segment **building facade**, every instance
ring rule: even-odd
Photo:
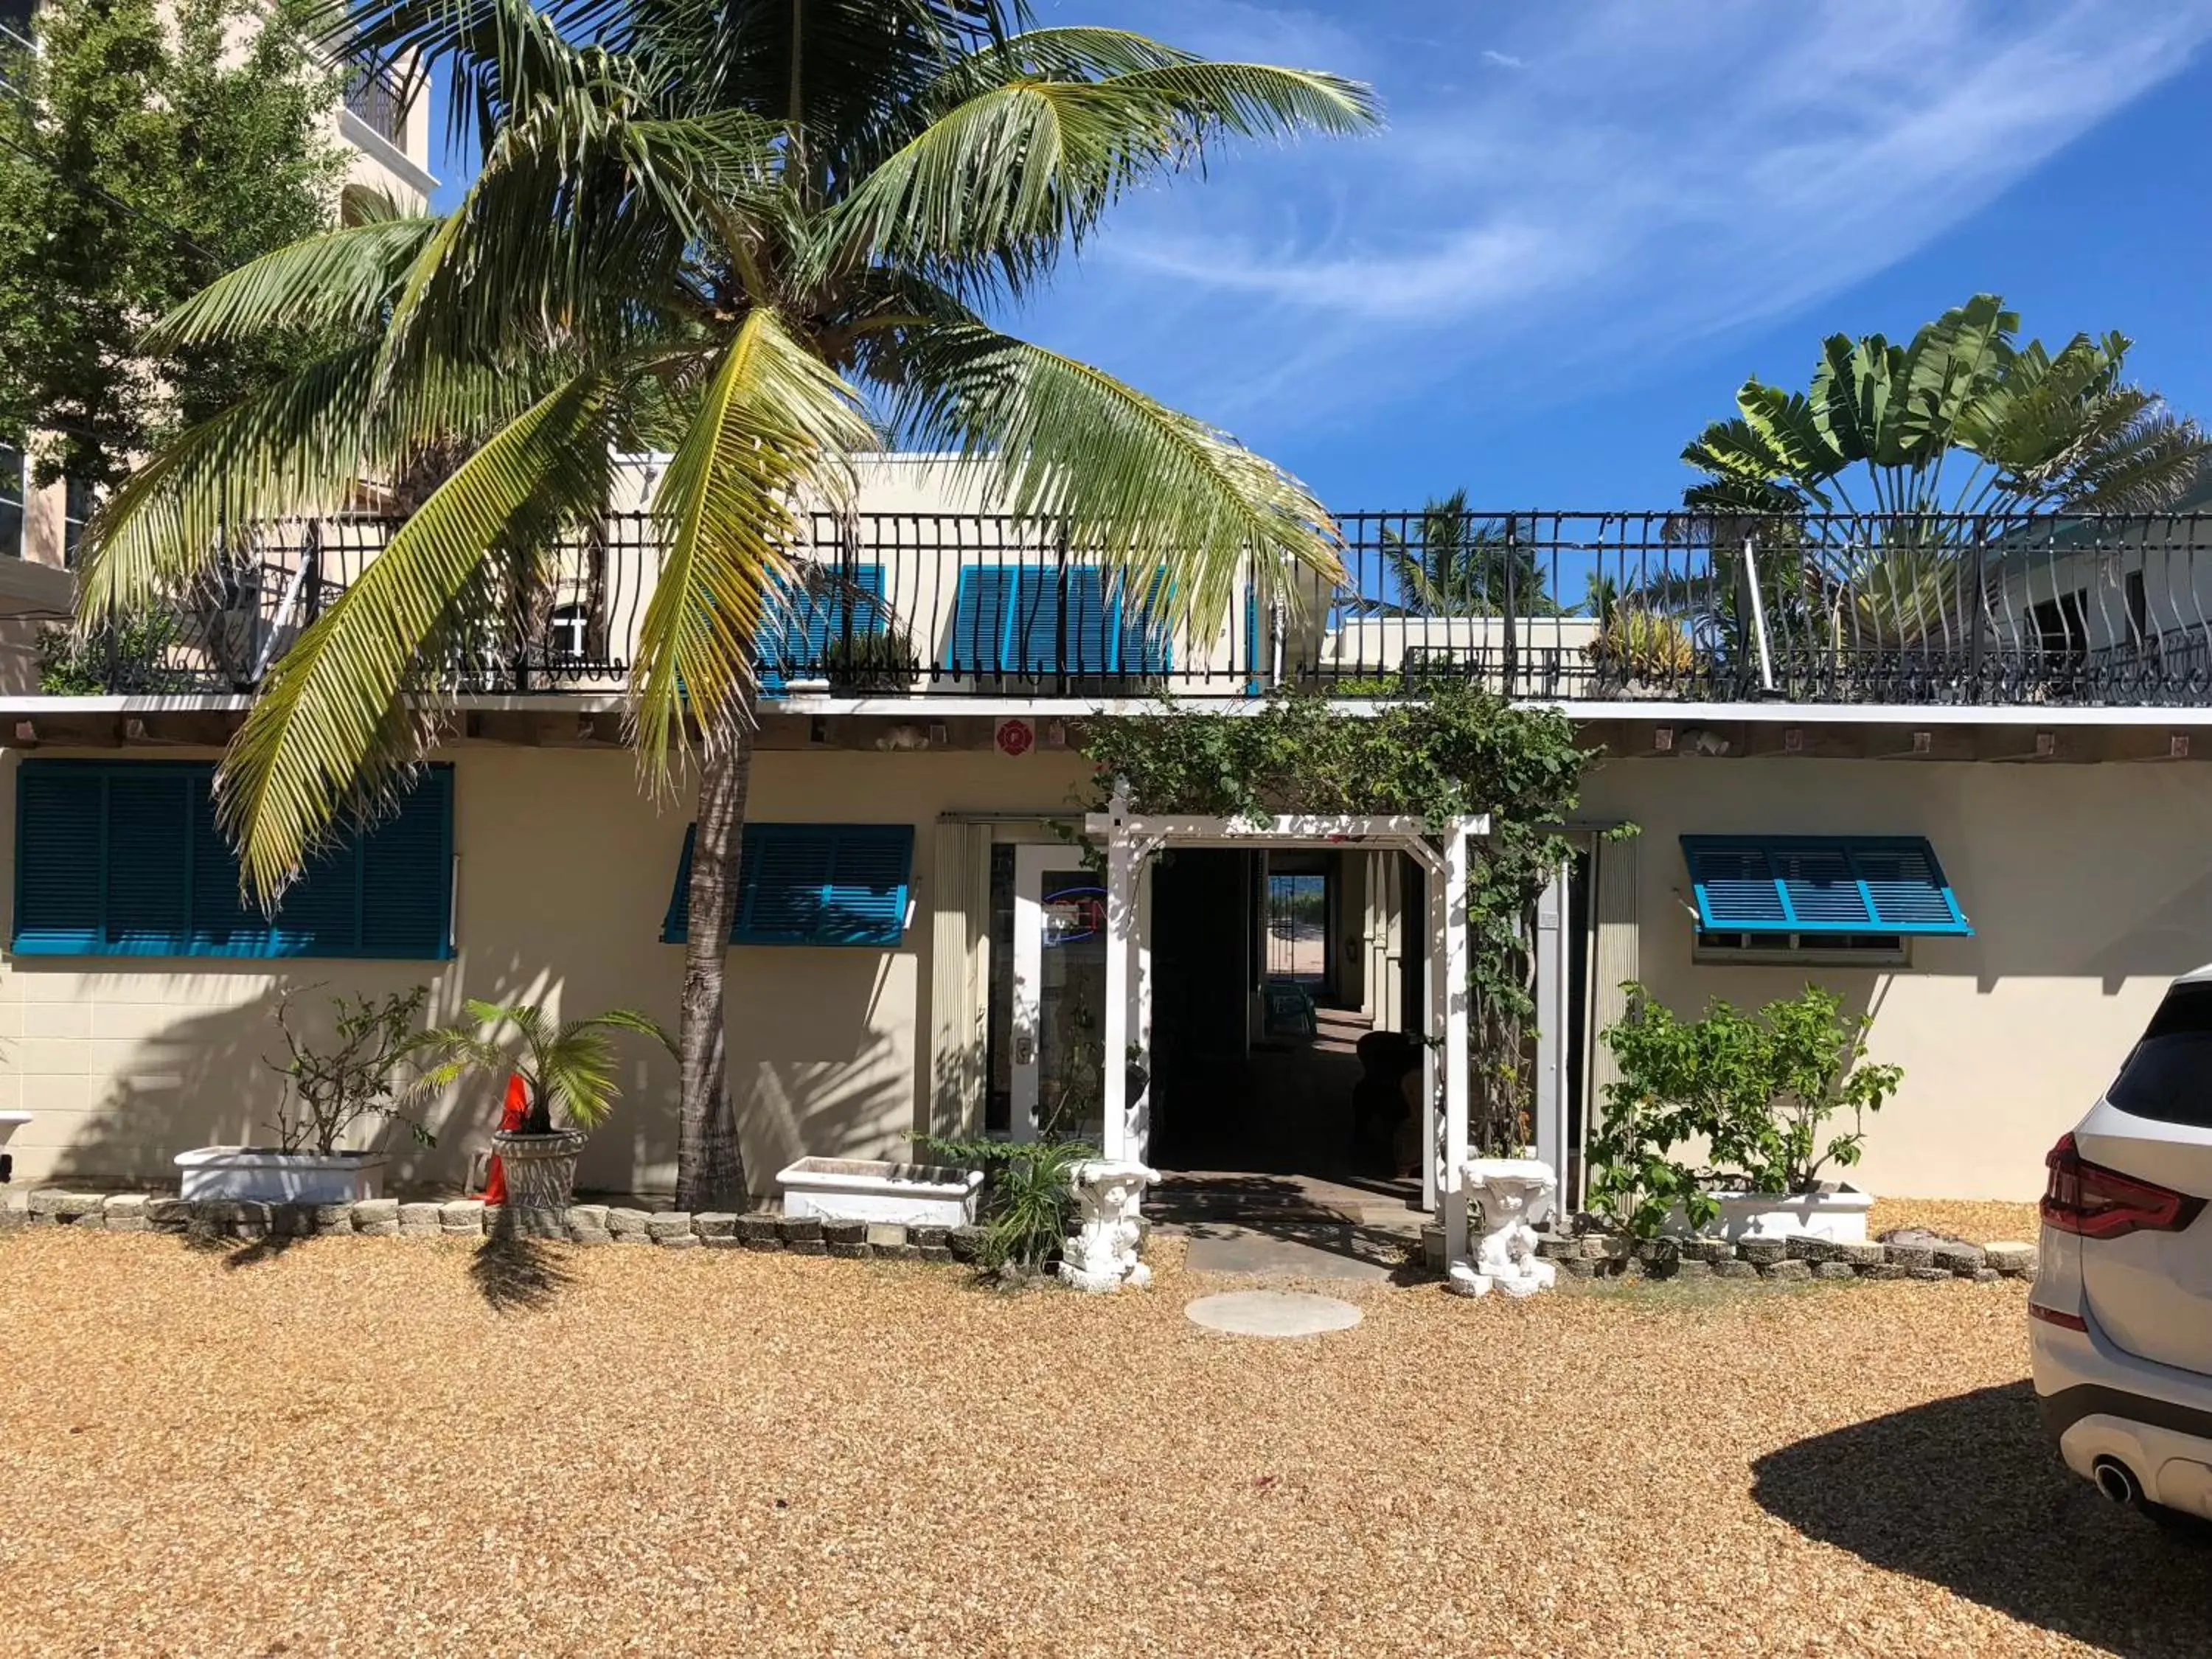
[[[1198,639],[1154,623],[1145,578],[1106,572],[1050,528],[994,519],[960,468],[910,457],[870,468],[857,513],[819,520],[762,648],[764,700],[730,980],[729,1056],[751,1182],[760,1193],[798,1156],[909,1157],[915,1135],[1091,1127],[1103,1109],[1106,927],[1100,875],[1072,843],[1092,785],[1078,748],[1084,723],[1146,707],[1239,708],[1279,688],[1331,695],[1352,715],[1448,675],[1568,711],[1600,751],[1541,928],[1537,1146],[1572,1186],[1609,1072],[1601,1036],[1633,980],[1686,1015],[1716,997],[1749,1006],[1820,982],[1874,1018],[1872,1053],[1905,1071],[1853,1177],[1878,1194],[2031,1199],[2045,1152],[2116,1071],[2170,977],[2211,958],[2212,717],[2185,651],[2196,520],[1953,526],[1951,574],[1882,615],[1852,573],[1901,550],[1881,525],[1798,526],[1785,565],[1740,530],[1644,514],[1482,516],[1455,580],[1416,592],[1407,564],[1447,541],[1418,514],[1347,520],[1347,581],[1334,592],[1273,592],[1254,573],[1231,616]],[[274,920],[240,908],[230,854],[213,830],[206,779],[267,664],[374,554],[384,529],[365,522],[273,526],[99,697],[11,696],[0,709],[0,859],[12,872],[0,983],[0,1107],[33,1114],[14,1143],[18,1179],[160,1180],[179,1150],[268,1139],[277,1000],[426,985],[441,1019],[470,997],[541,1003],[570,1016],[628,1005],[673,1024],[680,990],[687,803],[649,799],[620,739],[621,683],[658,556],[647,522],[621,512],[556,558],[527,633],[488,659],[448,665],[451,737],[403,813],[316,867]],[[1143,882],[1147,1012],[1137,1151],[1164,1168],[1326,1173],[1372,1155],[1401,1176],[1404,1157],[1361,1145],[1359,1037],[1428,1029],[1428,916],[1413,859],[1342,839],[1301,848],[1203,847],[1154,861]],[[581,1182],[604,1191],[666,1191],[675,1173],[674,1065],[645,1046],[625,1051],[623,1103],[587,1152]],[[479,1084],[434,1103],[434,1148],[392,1141],[397,1180],[462,1184],[487,1145],[495,1090]],[[2069,617],[2127,608],[2140,589],[2144,614],[2122,637],[2077,638]],[[2009,598],[2020,571],[2081,599],[2043,614]]]

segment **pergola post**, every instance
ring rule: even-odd
[[[1470,1249],[1466,1162],[1469,1155],[1469,962],[1468,907],[1468,824],[1455,821],[1445,834],[1441,884],[1443,889],[1443,926],[1435,946],[1443,1017],[1441,1024],[1444,1135],[1441,1158],[1443,1189],[1439,1194],[1448,1264],[1466,1261]]]
[[[1107,941],[1103,1020],[1102,1155],[1108,1163],[1120,1163],[1129,1158],[1127,1066],[1132,1018],[1132,958],[1137,949],[1134,855],[1127,819],[1126,796],[1116,793],[1106,846]]]

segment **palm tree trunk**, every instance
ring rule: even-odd
[[[729,937],[738,896],[738,874],[754,742],[753,713],[748,698],[725,738],[708,753],[702,765],[689,886],[689,915],[678,1047],[681,1066],[677,1207],[684,1211],[743,1210],[747,1201],[745,1171],[733,1100],[729,1094],[726,1048],[726,979]]]

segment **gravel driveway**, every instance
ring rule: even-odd
[[[618,1248],[560,1255],[549,1284],[490,1273],[471,1245],[344,1240],[198,1253],[175,1239],[24,1232],[0,1238],[0,1420],[9,1499],[0,1520],[0,1651],[47,1654],[2176,1654],[2212,1653],[2212,1552],[2173,1544],[2060,1474],[2039,1438],[2025,1373],[2019,1285],[1648,1286],[1466,1304],[1428,1287],[1352,1286],[1365,1322],[1327,1338],[1271,1344],[1203,1333],[1182,1317],[1188,1297],[1222,1286],[1165,1263],[1154,1291],[1114,1298],[982,1294],[941,1267]]]

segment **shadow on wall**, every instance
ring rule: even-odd
[[[2147,1522],[2117,1509],[2064,1468],[2041,1431],[2031,1386],[2022,1382],[1933,1402],[1790,1445],[1754,1463],[1753,1496],[1760,1505],[1808,1537],[1846,1549],[1873,1565],[1926,1580],[2011,1617],[2119,1655],[2138,1656],[2212,1653],[2212,1545],[2164,1535]]]
[[[758,1196],[774,1194],[777,1172],[800,1157],[813,1155],[907,1160],[912,1158],[915,1077],[913,1021],[905,1021],[905,1038],[882,1018],[892,976],[913,976],[919,964],[914,953],[791,946],[783,950],[732,952],[728,1013],[730,1086],[736,1102],[750,1188]]]
[[[540,963],[488,963],[471,952],[465,976],[430,963],[304,963],[270,985],[269,963],[195,961],[185,971],[195,979],[240,981],[238,1000],[171,1003],[136,1042],[86,1045],[128,1052],[112,1075],[94,1077],[95,1099],[52,1171],[57,1182],[173,1182],[176,1152],[208,1145],[274,1143],[273,1118],[285,1085],[265,1060],[283,1050],[274,1016],[283,982],[293,984],[302,1030],[326,1033],[330,991],[380,994],[429,981],[434,1022],[457,1021],[463,993],[498,1002],[540,1001],[571,1015],[632,1005],[675,1027],[673,975],[666,1000],[599,983],[587,972],[554,975]],[[811,950],[732,952],[728,1018],[730,1070],[753,1191],[772,1193],[777,1170],[806,1153],[904,1158],[911,1155],[913,1042],[885,1021],[886,985],[894,973],[912,976],[917,965],[910,953]],[[579,1172],[579,1185],[591,1190],[648,1194],[672,1190],[678,1139],[677,1064],[648,1038],[617,1036],[620,1097],[612,1118],[594,1134]],[[474,1153],[488,1152],[503,1097],[504,1079],[470,1075],[423,1111],[438,1146],[420,1148],[402,1125],[384,1131],[389,1185],[457,1187],[467,1178]],[[85,995],[113,1006],[151,1006],[147,988],[161,969],[146,975],[106,975],[88,982]],[[82,973],[82,965],[55,963],[54,972]]]
[[[331,1033],[329,996],[337,992],[378,996],[427,982],[432,988],[428,1018],[444,1024],[460,1018],[458,977],[432,963],[303,963],[270,984],[270,963],[195,959],[177,973],[199,981],[242,981],[239,1000],[173,1003],[160,1007],[160,1026],[137,1039],[89,1045],[131,1051],[114,1075],[94,1077],[97,1095],[54,1164],[55,1181],[173,1182],[176,1152],[209,1145],[275,1145],[273,1122],[286,1083],[266,1062],[283,1053],[275,1014],[285,985],[293,988],[295,1026],[313,1042]],[[420,1115],[439,1144],[419,1147],[404,1126],[358,1127],[344,1143],[359,1146],[371,1136],[389,1153],[388,1184],[458,1186],[465,1179],[473,1152],[488,1151],[501,1091],[493,1081],[471,1077],[428,1104]],[[145,975],[109,973],[88,978],[82,994],[108,1007],[153,1007],[146,987],[171,978],[165,963],[150,965]],[[510,963],[503,972],[471,977],[468,993],[505,1001],[542,1000],[548,994],[545,974]],[[57,960],[51,970],[81,975],[83,964]],[[40,970],[20,960],[11,970],[19,975]],[[673,1065],[664,1060],[667,1089],[672,1098]]]

